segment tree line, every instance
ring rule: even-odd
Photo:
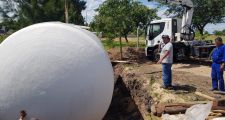
[[[219,31],[221,30],[217,30],[213,31],[213,35],[214,34],[217,36],[225,36],[225,29],[223,30]]]
[[[2,19],[1,26],[5,26],[9,29],[17,30],[29,25],[36,23],[52,21],[58,21],[65,22],[66,16],[65,10],[66,11],[67,9],[68,17],[68,22],[71,23],[81,25],[85,24],[84,23],[84,19],[81,13],[86,7],[86,2],[82,0],[0,0],[1,4],[0,9],[0,14]]]
[[[192,1],[194,5],[194,11],[192,27],[198,31],[199,31],[202,36],[204,33],[205,29],[204,29],[207,24],[211,23],[213,24],[220,23],[224,22],[225,18],[225,0],[192,0]],[[182,7],[176,4],[171,4],[164,2],[168,0],[155,0],[156,1],[158,1],[161,5],[169,7],[165,14],[168,15],[177,15],[177,17],[181,17],[183,12],[182,9]],[[154,1],[154,0],[147,0],[150,1]]]
[[[65,22],[67,17],[69,23],[84,25],[84,19],[81,13],[86,7],[86,2],[83,0],[0,0],[1,4],[0,8],[1,24],[2,26],[6,26],[8,29],[12,29],[17,30],[24,27],[35,23],[51,21],[58,21]],[[157,13],[157,9],[151,9],[136,0],[107,0],[103,2],[97,10],[98,14],[94,18],[90,25],[93,30],[98,31],[104,31],[104,32],[108,38],[123,37],[127,40],[127,35],[131,33],[136,31],[136,28],[140,25],[145,25],[153,19],[158,19]],[[224,22],[225,14],[225,0],[192,0],[194,4],[193,27],[194,28],[199,31],[201,35],[203,35],[205,26],[210,23],[214,24]],[[153,1],[158,1],[161,6],[167,6],[168,8],[165,14],[168,15],[174,14],[178,16],[178,17],[182,15],[182,8],[178,5],[165,3],[166,0],[155,0]],[[67,7],[68,17],[65,13]],[[147,0],[152,2],[153,0]]]

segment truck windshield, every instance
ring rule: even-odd
[[[158,23],[150,24],[149,29],[149,40],[152,40],[156,37],[163,32],[165,25],[165,24],[163,21],[162,23]]]

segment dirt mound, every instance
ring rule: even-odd
[[[131,62],[135,62],[142,63],[146,61],[147,59],[146,55],[145,57],[145,52],[144,48],[137,49],[132,47],[125,47],[127,48],[123,48],[123,55],[122,53],[123,57],[122,60],[126,60]],[[108,49],[108,54],[110,58],[112,61],[117,60],[121,60],[120,51],[118,47],[118,49],[114,48],[109,50]]]
[[[114,68],[117,74],[119,74],[121,76],[122,80],[125,85],[131,96],[134,100],[136,105],[137,105],[139,110],[144,118],[146,118],[150,112],[152,102],[152,98],[149,93],[149,87],[147,82],[149,81],[142,79],[139,78],[140,76],[136,74],[134,69],[131,67],[125,67],[123,66],[124,69],[117,69],[120,67],[116,67]],[[122,65],[118,65],[116,66],[120,66]],[[119,71],[119,72],[116,71],[120,70]]]

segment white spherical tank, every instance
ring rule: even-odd
[[[110,61],[101,44],[97,37],[90,32],[81,29],[77,27],[61,23],[53,23],[43,23],[30,26],[19,31],[8,37],[0,46],[0,120],[14,120],[18,119],[20,110],[26,110],[29,117],[37,118],[40,120],[101,120],[105,114],[110,104],[112,96],[114,83],[113,72]]]

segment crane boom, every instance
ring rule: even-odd
[[[183,7],[184,11],[182,19],[182,24],[180,33],[181,35],[181,39],[188,41],[193,40],[194,38],[194,32],[191,27],[192,21],[194,10],[194,5],[192,1],[193,0],[168,0],[165,2],[170,3],[180,4]]]

